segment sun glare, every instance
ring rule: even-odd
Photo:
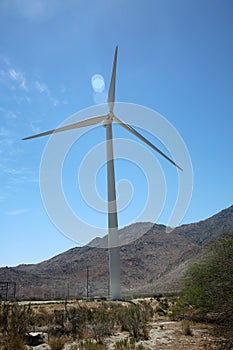
[[[92,76],[91,81],[91,82],[94,92],[98,92],[100,93],[104,91],[105,89],[105,84],[103,76],[99,74],[96,74]]]

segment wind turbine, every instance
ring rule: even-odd
[[[113,144],[112,123],[115,122],[131,133],[152,148],[180,170],[183,170],[175,162],[137,131],[133,127],[122,121],[114,114],[115,91],[116,71],[118,48],[116,45],[114,57],[111,79],[108,95],[108,113],[104,115],[92,117],[79,122],[41,133],[23,138],[23,140],[26,140],[65,131],[77,128],[86,127],[92,125],[101,123],[106,129],[106,145],[107,167],[107,181],[108,203],[108,239],[109,261],[110,283],[110,299],[117,300],[121,299],[120,274],[120,249],[118,233],[118,221],[117,210],[116,195],[115,182],[114,161]]]

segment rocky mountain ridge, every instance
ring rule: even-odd
[[[210,242],[216,239],[224,233],[233,232],[233,205],[210,218],[196,223],[179,226],[168,234],[164,225],[145,223],[137,223],[123,228],[120,232],[122,242],[121,251],[121,273],[122,291],[124,295],[143,293],[175,292],[180,291],[182,275],[188,266],[202,255],[204,247]],[[106,296],[108,292],[108,248],[98,248],[106,245],[106,237],[96,239],[86,246],[73,248],[50,259],[37,264],[24,265],[8,268],[0,268],[0,281],[11,281],[17,283],[17,298],[24,299],[78,297],[95,295]]]

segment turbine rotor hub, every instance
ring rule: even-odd
[[[109,112],[108,114],[102,123],[103,126],[105,127],[111,123],[113,122],[113,118],[114,116],[112,112]]]

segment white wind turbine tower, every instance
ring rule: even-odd
[[[108,202],[108,238],[109,260],[110,284],[110,299],[117,300],[121,299],[120,274],[120,250],[118,232],[118,221],[115,184],[114,161],[113,146],[112,123],[115,122],[117,123],[144,142],[161,155],[180,170],[182,170],[176,163],[154,145],[142,135],[132,127],[118,118],[114,113],[115,92],[116,70],[118,47],[116,47],[115,52],[112,73],[110,85],[108,93],[108,112],[106,115],[96,116],[69,125],[45,132],[24,138],[22,139],[25,140],[69,130],[88,126],[101,123],[106,129],[106,144],[107,166],[107,180]]]

